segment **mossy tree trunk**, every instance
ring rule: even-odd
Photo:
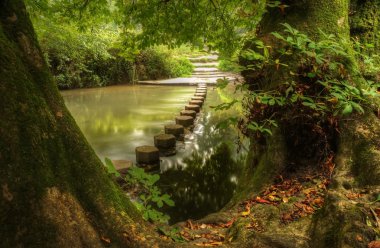
[[[365,115],[356,115],[348,120],[339,119],[339,133],[330,128],[327,133],[329,138],[321,145],[328,145],[335,154],[335,170],[330,187],[327,194],[325,207],[316,215],[310,230],[311,239],[310,247],[365,247],[369,240],[376,238],[373,230],[366,225],[364,214],[356,204],[347,201],[346,195],[354,189],[359,191],[365,187],[370,197],[375,198],[375,192],[379,192],[380,180],[380,152],[378,144],[380,130],[379,119],[369,110]],[[289,172],[289,170],[296,170],[300,167],[312,164],[318,165],[318,162],[326,158],[316,157],[318,147],[313,147],[320,139],[306,120],[300,119],[296,122],[288,123],[279,122],[279,127],[274,131],[272,136],[261,136],[252,138],[251,145],[251,156],[248,161],[243,184],[246,192],[252,191],[258,193],[264,185],[271,183],[277,175]],[[281,45],[270,32],[282,32],[284,28],[280,23],[287,23],[315,40],[321,39],[319,29],[328,34],[334,34],[340,39],[350,41],[351,35],[349,22],[350,16],[350,0],[285,0],[281,2],[289,6],[285,9],[277,8],[268,8],[268,12],[264,14],[258,29],[257,37],[272,47],[270,52],[275,53]],[[251,89],[264,90],[270,90],[287,81],[289,75],[273,66],[259,73],[250,71],[242,72]],[[358,67],[353,55],[349,67],[353,71]],[[366,35],[370,38],[375,36],[372,32],[376,28],[366,29]],[[359,1],[371,4],[367,8],[374,11],[373,1]],[[297,64],[297,61],[285,61],[290,67]],[[349,54],[353,54],[352,47],[348,44],[346,48]],[[378,15],[370,15],[373,20],[377,20]],[[369,19],[365,23],[372,23]],[[248,62],[242,60],[243,65]]]
[[[121,247],[145,247],[144,243],[139,243],[140,217],[131,203],[110,179],[100,161],[80,131],[66,107],[54,83],[43,58],[31,23],[22,0],[1,0],[0,5],[0,155],[0,185],[1,189],[0,210],[0,239],[1,247],[102,247],[110,238],[112,246]]]

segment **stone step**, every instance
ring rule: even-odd
[[[191,57],[188,59],[192,62],[196,62],[200,63],[205,62],[214,62],[218,60],[218,55],[206,55],[204,56],[195,57]]]
[[[214,75],[192,75],[193,78],[197,78],[200,79],[205,78],[203,79],[218,78],[216,79],[221,78],[233,79],[234,78],[225,74],[216,74]]]
[[[192,71],[195,72],[218,72],[219,70],[218,68],[214,67],[200,67],[196,68]]]
[[[207,62],[203,63],[195,62],[191,64],[195,65],[193,66],[197,68],[201,67],[205,68],[210,67],[218,67],[219,63],[217,62]]]

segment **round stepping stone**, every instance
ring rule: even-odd
[[[192,110],[198,113],[199,111],[200,113],[200,106],[196,105],[192,105],[190,104],[185,106],[185,110]]]
[[[172,148],[176,146],[176,138],[174,135],[170,134],[160,134],[155,136],[154,137],[154,143],[156,147],[160,149],[161,148]]]
[[[180,113],[181,116],[190,116],[194,118],[195,119],[196,117],[196,113],[197,115],[196,111],[192,110],[182,110]]]
[[[190,103],[188,104],[193,105],[197,105],[201,107],[203,105],[203,101],[199,100],[192,100],[188,102]]]
[[[178,116],[174,119],[176,120],[176,124],[177,124],[181,125],[185,127],[189,127],[193,125],[194,121],[194,118],[190,116]]]
[[[154,140],[155,146],[159,149],[161,157],[162,156],[171,156],[176,154],[176,136],[175,136],[171,134],[162,134],[154,136]]]
[[[196,90],[196,93],[203,93],[207,94],[207,91],[203,90]]]
[[[195,93],[195,95],[193,96],[200,97],[204,97],[205,98],[207,94],[205,93]]]
[[[191,100],[197,100],[204,101],[204,97],[192,97]]]
[[[182,137],[184,134],[184,126],[176,124],[172,124],[170,125],[166,125],[164,126],[165,132],[166,134],[170,134],[174,135],[178,139],[182,138]]]
[[[133,165],[132,161],[126,160],[112,160],[113,163],[115,168],[120,174],[125,175],[128,173],[129,167],[130,169]]]
[[[135,149],[136,156],[136,160],[137,164],[143,166],[150,165],[154,165],[159,164],[159,149],[153,146],[140,146]]]

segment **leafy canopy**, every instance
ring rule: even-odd
[[[93,29],[97,25],[112,24],[117,26],[123,30],[126,47],[140,49],[161,44],[171,47],[177,47],[182,44],[190,44],[202,48],[205,44],[211,49],[217,49],[231,55],[242,43],[247,34],[253,31],[264,9],[266,1],[254,0],[201,0],[193,1],[171,0],[66,0],[26,0],[31,14],[40,17],[42,16],[68,23],[74,23],[82,29],[89,28]]]

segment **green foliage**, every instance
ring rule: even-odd
[[[125,177],[123,179],[127,186],[133,188],[140,193],[136,201],[134,202],[136,207],[141,211],[144,219],[148,221],[157,222],[167,222],[170,217],[157,210],[157,208],[161,208],[166,205],[171,207],[175,205],[174,201],[173,201],[168,194],[162,194],[160,189],[155,185],[161,177],[157,174],[150,174],[145,172],[143,168],[135,167],[131,167],[128,171],[128,175]],[[116,170],[112,162],[109,158],[105,158],[105,165],[107,169],[108,173],[112,174],[118,177],[121,176]]]
[[[376,48],[374,44],[370,43],[363,44],[358,41],[357,39],[353,39],[353,41],[355,52],[356,58],[358,59],[361,72],[367,79],[375,81],[380,82],[380,56],[376,50]]]
[[[74,27],[68,25],[52,23],[45,21],[37,21],[36,19],[35,24],[41,47],[58,86],[60,89],[91,87],[96,87],[130,81],[132,64],[124,58],[118,55],[118,53],[111,49],[118,36],[118,31],[111,28],[106,28],[92,32],[80,32]]]
[[[158,230],[161,234],[166,236],[172,239],[173,241],[178,242],[183,242],[185,241],[181,235],[178,233],[180,233],[180,229],[178,227],[169,229],[164,227],[158,227]]]
[[[129,17],[124,19],[124,26],[129,30],[133,29],[137,26],[140,27],[139,32],[134,34],[137,37],[126,37],[129,39],[133,39],[139,48],[151,47],[152,45],[163,44],[172,48],[184,44],[190,43],[202,49],[205,43],[210,50],[218,50],[224,53],[231,54],[241,45],[247,31],[252,30],[258,22],[258,17],[265,7],[264,1],[257,1],[243,0],[245,1],[229,0],[211,1],[207,0],[191,1],[174,0],[170,1],[152,0],[141,0],[139,1],[118,1],[117,8],[123,14],[119,14]]]
[[[233,72],[237,73],[241,72],[244,68],[238,64],[239,63],[235,60],[221,59],[219,62],[218,69],[222,71],[229,72]]]
[[[337,40],[335,36],[322,33],[320,41],[314,41],[304,34],[284,23],[284,29],[283,35],[277,32],[271,33],[282,46],[274,52],[271,46],[260,40],[254,40],[251,48],[242,51],[241,56],[250,63],[245,69],[260,78],[263,71],[284,75],[279,78],[283,82],[275,82],[270,89],[264,90],[262,89],[269,86],[261,85],[260,90],[242,88],[245,92],[244,103],[248,110],[245,128],[247,132],[253,132],[257,134],[271,134],[271,128],[276,127],[278,121],[284,122],[299,119],[316,121],[339,118],[355,113],[361,114],[374,106],[374,99],[378,99],[377,84],[371,81],[356,82],[352,80],[356,72],[351,66],[351,58],[344,48],[346,46]],[[228,108],[232,105],[224,103],[215,108],[220,110]]]
[[[159,79],[177,77],[186,76],[191,74],[193,70],[193,65],[186,57],[176,56],[174,52],[165,48],[161,46],[162,47],[147,48],[149,49],[144,50],[137,56],[136,60],[138,75],[141,80],[152,79]]]

